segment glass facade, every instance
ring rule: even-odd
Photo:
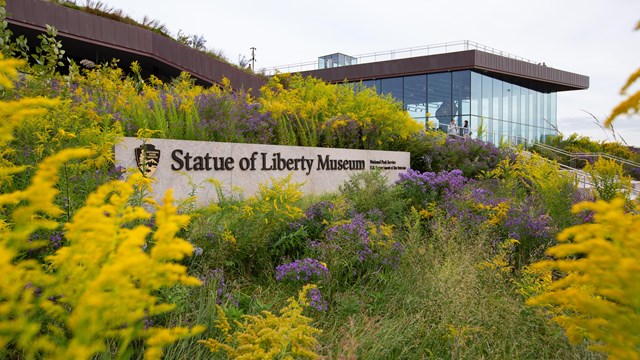
[[[544,141],[547,136],[556,134],[557,122],[557,100],[556,93],[543,93],[484,75],[470,70],[362,81],[363,86],[375,87],[378,93],[389,94],[401,102],[412,117],[423,123],[430,122],[433,127],[446,132],[448,125],[453,118],[457,126],[462,127],[465,121],[469,121],[470,132],[474,138],[480,137],[484,140],[497,144],[501,141],[509,141],[513,143],[520,143],[525,140]]]

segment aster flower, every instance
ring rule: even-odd
[[[276,269],[276,280],[281,281],[310,283],[310,282],[327,280],[329,273],[325,264],[317,260],[309,258],[304,259],[296,260],[290,263],[279,265]]]

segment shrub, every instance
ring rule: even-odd
[[[404,250],[404,246],[393,238],[392,227],[383,223],[370,220],[361,214],[355,214],[352,218],[339,221],[328,227],[321,238],[310,242],[309,252],[316,258],[325,263],[329,271],[332,282],[337,285],[349,284],[363,275],[397,267]]]
[[[545,212],[546,208],[539,205],[534,197],[530,197],[517,201],[510,197],[504,197],[492,190],[492,187],[501,187],[503,184],[495,184],[491,187],[488,183],[472,182],[458,192],[449,193],[444,198],[442,206],[450,219],[462,222],[468,229],[479,228],[483,229],[493,236],[492,245],[495,251],[500,251],[500,244],[511,239],[517,241],[509,245],[511,250],[508,261],[510,267],[518,269],[541,257],[548,246],[554,242],[554,236],[557,230],[557,223]]]
[[[270,273],[275,267],[275,261],[280,261],[281,249],[273,249],[281,245],[276,244],[280,237],[285,235],[290,223],[295,222],[303,217],[303,211],[297,205],[303,193],[299,190],[301,184],[291,182],[291,175],[278,179],[271,179],[270,183],[259,184],[259,191],[253,196],[245,200],[234,199],[222,201],[210,209],[202,211],[193,228],[191,241],[203,247],[204,256],[209,259],[206,265],[212,268],[234,266],[239,270],[247,274],[262,275]]]
[[[480,140],[468,138],[449,138],[443,143],[437,143],[431,156],[430,166],[428,170],[436,172],[459,169],[465,177],[472,178],[484,171],[489,171],[496,167],[499,162],[509,154],[497,148],[492,144]]]
[[[443,171],[438,173],[428,172],[421,173],[410,169],[408,171],[399,175],[399,179],[396,183],[402,190],[403,197],[407,199],[411,205],[425,209],[429,203],[441,201],[445,195],[461,190],[468,179],[463,176],[461,170]]]
[[[446,133],[438,131],[421,131],[414,134],[405,140],[401,140],[393,144],[389,150],[402,151],[406,151],[410,153],[410,168],[421,172],[432,171],[433,154],[435,154],[436,148],[440,148],[445,142],[447,138]]]
[[[326,265],[317,260],[309,258],[301,259],[288,263],[279,265],[276,269],[276,280],[291,283],[311,283],[325,281],[329,275]]]
[[[347,200],[357,213],[366,213],[372,210],[379,210],[383,215],[386,222],[393,223],[400,223],[404,213],[405,205],[404,199],[400,197],[399,188],[388,185],[388,180],[385,174],[378,170],[357,173],[353,175],[345,182],[340,187],[340,192]]]
[[[593,165],[587,164],[584,169],[590,176],[590,180],[593,185],[593,189],[597,195],[598,198],[607,201],[611,200],[617,196],[628,197],[631,186],[631,179],[623,173],[622,166],[615,161],[601,158],[599,158]]]
[[[574,218],[570,210],[571,206],[580,196],[577,186],[577,180],[573,174],[563,171],[557,162],[548,160],[537,155],[522,152],[514,159],[505,159],[498,164],[495,169],[485,174],[486,178],[494,178],[500,181],[500,185],[496,190],[504,197],[514,197],[521,201],[525,201],[527,197],[533,197],[533,203],[542,208],[548,213],[556,224],[561,228],[574,223]]]
[[[196,125],[197,131],[196,140],[242,143],[277,144],[275,129],[277,124],[268,112],[261,112],[259,104],[253,101],[251,97],[241,92],[234,93],[230,87],[225,87],[221,90],[204,93],[196,98],[196,106],[200,122]]]
[[[553,320],[565,328],[567,335],[572,342],[577,343],[586,338],[592,341],[590,347],[595,350],[605,352],[615,359],[631,359],[640,357],[640,300],[640,262],[640,235],[638,231],[640,224],[638,215],[625,212],[623,199],[614,199],[610,204],[600,200],[595,203],[581,203],[572,208],[576,212],[587,209],[595,212],[594,223],[575,226],[564,230],[557,238],[562,243],[551,248],[546,253],[554,258],[537,263],[535,267],[542,269],[558,269],[566,275],[552,283],[546,292],[529,300],[528,304],[536,306],[544,306],[552,309]]]
[[[379,97],[374,90],[354,85],[332,85],[318,79],[296,75],[280,74],[270,78],[270,82],[261,89],[262,95],[259,99],[263,112],[269,112],[277,121],[276,131],[279,144],[307,146],[346,146],[364,149],[385,149],[397,141],[405,139],[421,130],[421,125],[409,116],[391,96]]]
[[[216,353],[222,350],[226,352],[228,358],[259,358],[263,359],[284,358],[315,359],[319,357],[315,350],[319,345],[316,336],[321,332],[310,324],[312,319],[302,315],[304,307],[310,305],[307,297],[309,292],[313,290],[314,286],[309,285],[304,287],[298,294],[298,299],[290,298],[287,306],[280,310],[280,316],[273,315],[270,311],[263,311],[261,316],[243,315],[243,322],[237,324],[238,328],[234,332],[221,307],[217,306],[218,319],[215,323],[221,334],[220,340],[212,338],[198,342],[209,348],[211,352]]]
[[[25,189],[0,195],[0,205],[6,210],[8,205],[12,206],[10,223],[3,219],[0,231],[0,270],[6,275],[0,278],[0,297],[3,305],[0,309],[0,345],[3,357],[9,352],[25,358],[87,359],[108,351],[108,344],[115,347],[115,356],[122,357],[129,351],[134,340],[144,340],[146,358],[161,358],[163,347],[180,338],[190,336],[202,330],[200,326],[190,329],[184,327],[166,328],[145,326],[146,317],[170,311],[172,305],[158,302],[153,293],[163,287],[176,284],[199,285],[199,280],[186,275],[185,267],[172,263],[191,253],[193,247],[175,236],[177,231],[189,221],[188,215],[177,215],[170,192],[165,198],[163,206],[157,206],[156,219],[157,227],[154,233],[140,222],[152,216],[142,208],[128,204],[137,185],[146,186],[141,177],[132,177],[129,182],[115,181],[103,185],[88,197],[87,202],[64,227],[65,244],[43,261],[29,257],[29,252],[47,244],[29,237],[38,230],[55,230],[59,225],[54,219],[63,212],[52,202],[57,195],[58,169],[70,160],[89,156],[91,151],[84,149],[67,149],[43,159],[38,165],[31,182]],[[14,102],[0,102],[0,113],[3,117],[0,132],[0,146],[4,149],[12,137],[11,132],[25,116],[43,112],[36,107],[52,103],[36,99],[24,99]],[[15,67],[19,62],[0,59],[0,84],[10,89],[9,77],[15,77]],[[5,175],[21,172],[24,168],[3,164],[0,174]]]

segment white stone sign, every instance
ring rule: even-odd
[[[126,138],[115,147],[115,156],[116,166],[136,169],[157,180],[153,186],[153,198],[160,202],[167,189],[174,188],[174,197],[178,200],[187,198],[192,194],[196,195],[201,206],[217,200],[215,188],[207,180],[214,178],[222,183],[226,192],[235,187],[241,189],[244,196],[250,196],[257,192],[259,183],[268,183],[271,178],[281,178],[291,174],[293,182],[302,183],[301,190],[306,194],[317,194],[336,191],[352,174],[367,170],[380,169],[387,176],[389,183],[396,181],[399,173],[407,171],[409,164],[409,152],[401,152],[267,145],[156,139],[151,139],[144,143],[136,138]]]

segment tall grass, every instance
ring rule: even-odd
[[[406,222],[404,235],[407,250],[404,260],[398,271],[386,275],[383,280],[349,289],[358,300],[339,301],[323,326],[326,330],[322,339],[329,358],[376,358],[413,359],[436,358],[467,359],[494,358],[503,359],[580,359],[601,358],[583,348],[570,346],[559,327],[548,324],[542,314],[525,307],[524,302],[513,290],[511,285],[495,273],[479,267],[479,263],[491,256],[489,235],[479,230],[468,229],[462,224],[438,215],[429,228],[425,228],[417,217]]]

